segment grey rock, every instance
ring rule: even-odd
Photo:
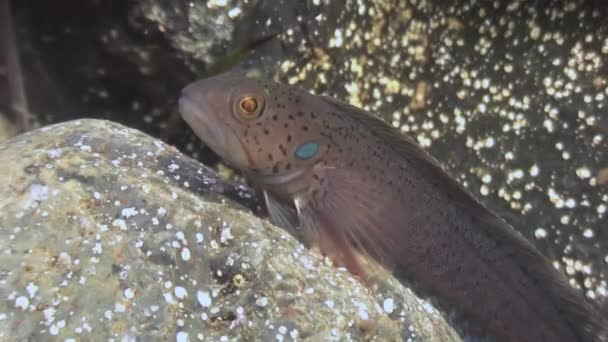
[[[17,131],[15,125],[11,122],[6,114],[0,111],[0,142],[1,142],[5,141],[16,135]]]
[[[223,182],[214,172],[171,147],[140,132],[108,121],[78,120],[46,127],[19,136],[0,145],[0,213],[0,339],[35,340],[120,340],[138,338],[145,340],[211,341],[254,340],[408,340],[459,341],[457,335],[430,304],[419,299],[391,278],[377,292],[366,289],[347,272],[328,265],[324,259],[309,251],[285,232],[251,214],[257,207],[248,188]]]
[[[190,54],[192,58],[200,60],[207,64],[215,64],[232,39],[235,26],[229,12],[234,6],[235,1],[203,2],[189,4],[182,2],[145,0],[136,5],[138,10],[134,12],[135,16],[140,15],[157,24],[163,32],[167,32],[173,45],[183,48],[183,52]],[[188,24],[191,20],[200,24],[191,29]],[[238,12],[242,12],[239,7]]]
[[[299,29],[298,18],[305,14],[307,5],[301,1],[289,0],[264,1],[260,0],[233,0],[200,2],[145,0],[139,2],[135,8],[130,11],[130,18],[137,19],[142,17],[159,27],[169,43],[185,57],[185,63],[199,76],[217,72],[216,67],[226,63],[231,53],[241,49],[248,50],[235,63],[269,77],[276,73],[276,64],[286,57],[282,46],[281,33]],[[278,37],[252,49],[251,44],[269,36]]]

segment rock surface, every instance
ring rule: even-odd
[[[214,172],[167,145],[140,132],[108,121],[80,120],[47,127],[22,135],[0,145],[0,163],[4,166],[0,178],[0,309],[0,338],[26,340],[131,340],[135,337],[183,341],[282,340],[409,340],[458,341],[458,337],[429,303],[420,300],[392,279],[374,294],[365,289],[345,271],[333,268],[281,230],[252,215],[249,209],[258,209],[249,189],[222,182]]]
[[[7,115],[0,111],[0,142],[3,142],[13,137],[17,134],[17,130],[14,124],[8,119],[8,115]]]

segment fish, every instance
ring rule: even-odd
[[[250,182],[263,191],[270,218],[273,223],[297,235],[307,247],[317,250],[364,281],[376,282],[377,268],[385,269],[423,298],[429,298],[444,312],[454,316],[454,322],[462,322],[460,332],[463,338],[487,338],[499,341],[608,341],[608,320],[527,240],[512,227],[482,204],[444,169],[441,164],[413,140],[370,113],[327,96],[313,94],[297,87],[268,80],[245,77],[242,72],[232,71],[196,81],[184,87],[179,102],[179,109],[183,119],[202,140],[229,165],[240,171]]]

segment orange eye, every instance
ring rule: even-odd
[[[245,96],[239,101],[238,106],[238,110],[239,114],[243,119],[248,120],[253,120],[258,118],[262,113],[264,105],[263,99],[261,97],[253,96]]]

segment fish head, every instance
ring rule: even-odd
[[[324,157],[330,145],[327,134],[323,134],[323,127],[315,111],[316,97],[294,87],[269,81],[252,79],[233,72],[197,81],[184,88],[182,96],[179,101],[181,115],[200,138],[228,164],[242,171],[259,183],[278,184],[292,180],[304,174]]]

